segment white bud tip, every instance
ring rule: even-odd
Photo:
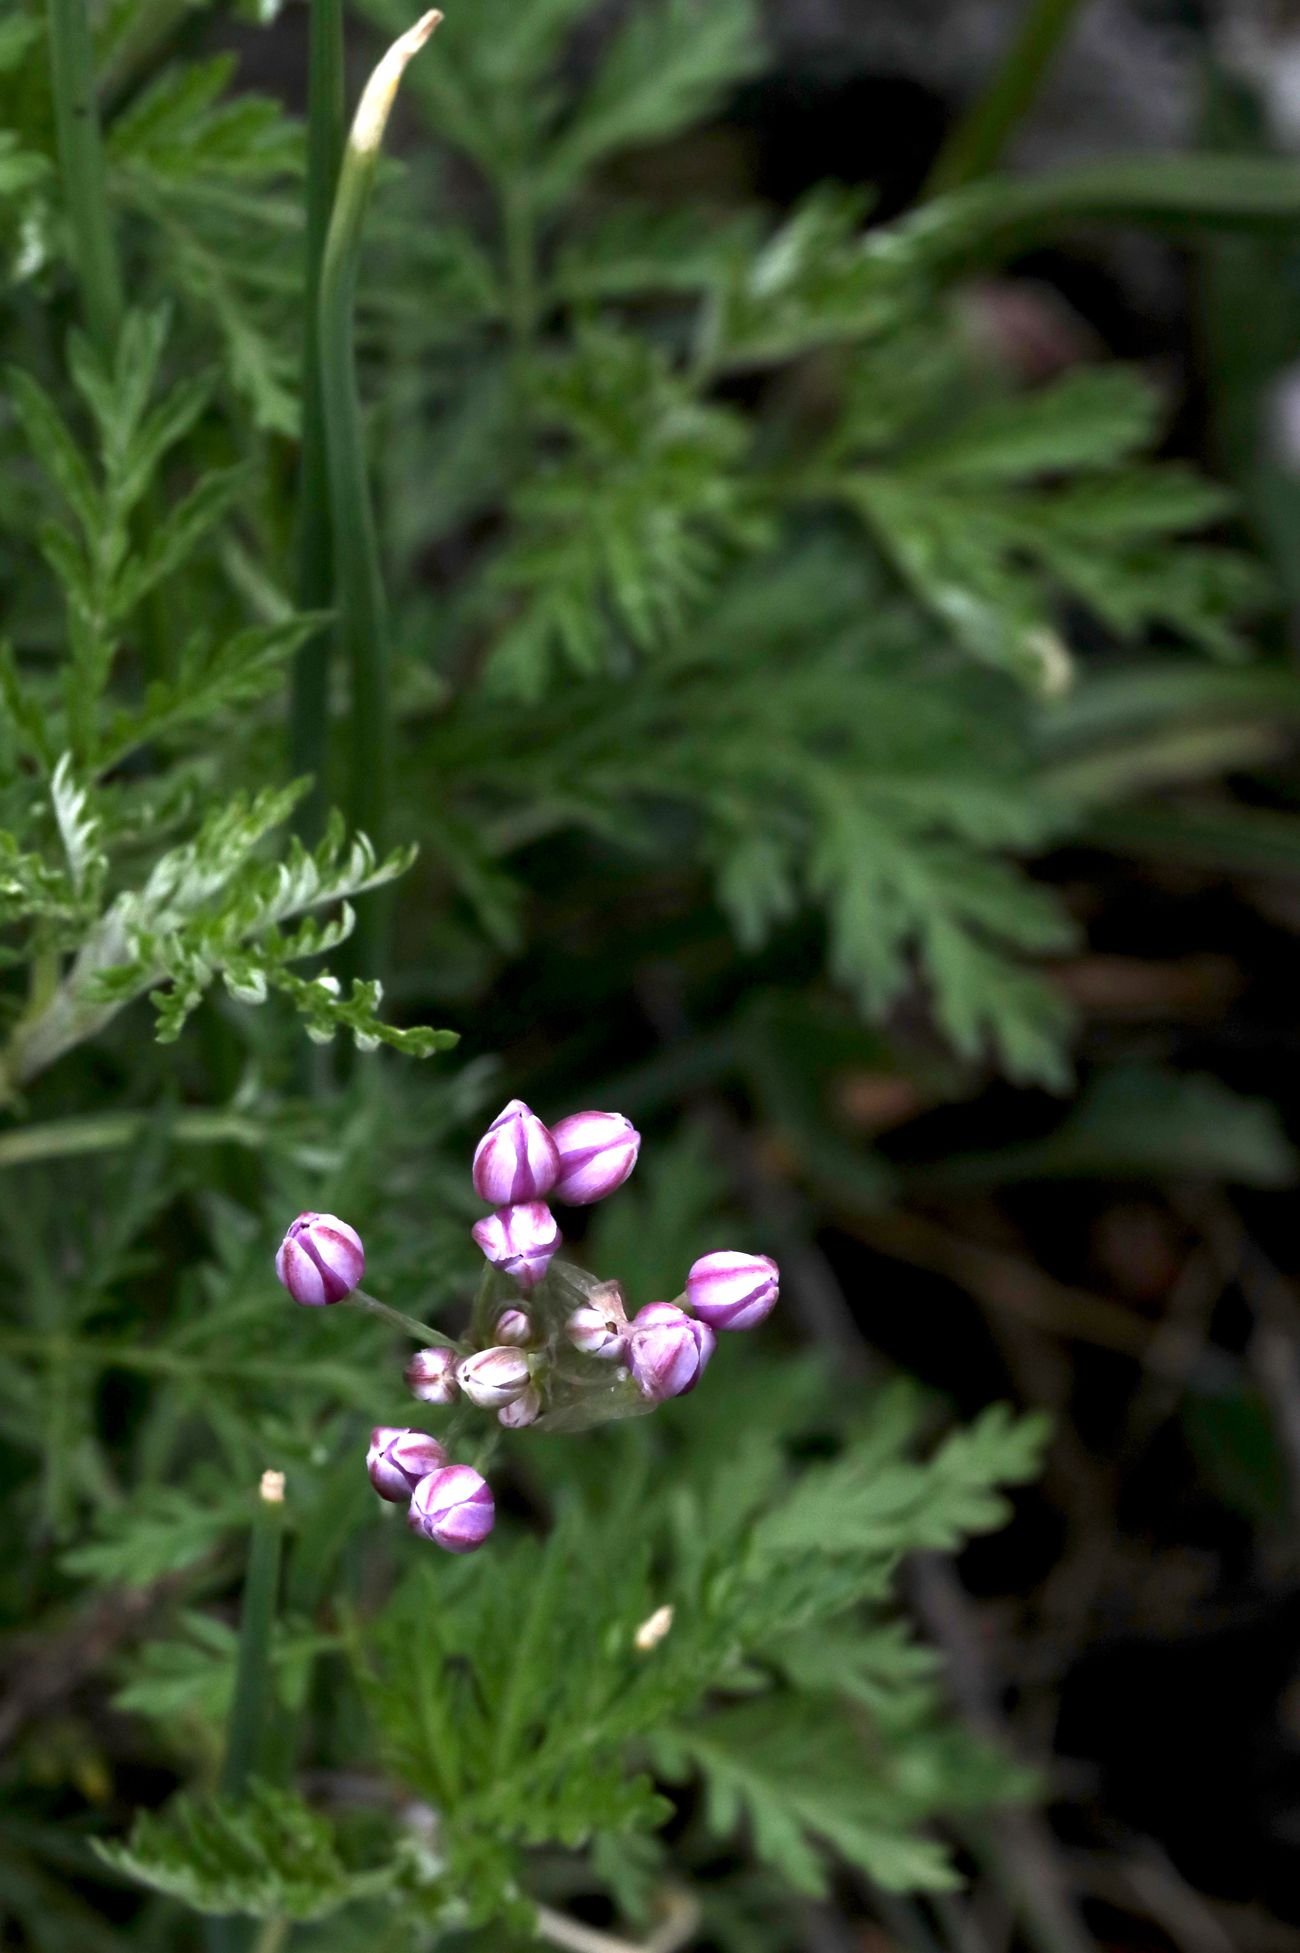
[[[282,1471],[266,1470],[262,1474],[259,1486],[259,1495],[262,1501],[268,1504],[278,1505],[283,1503],[285,1492],[285,1475]]]
[[[437,9],[427,12],[391,44],[373,71],[364,90],[355,115],[350,136],[350,146],[357,152],[370,153],[379,148],[396,92],[407,64],[425,43],[444,17]]]
[[[638,1651],[649,1652],[665,1638],[672,1626],[674,1611],[672,1605],[664,1605],[657,1609],[639,1626],[634,1635],[634,1644]]]

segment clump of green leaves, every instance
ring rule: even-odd
[[[357,1815],[340,1817],[334,1844],[320,1818],[266,1790],[245,1810],[183,1801],[171,1817],[143,1819],[128,1848],[108,1850],[110,1861],[205,1911],[303,1918],[387,1887],[389,1901],[443,1927],[528,1917],[529,1852],[558,1848],[613,1862],[630,1834],[641,1866],[664,1862],[650,1840],[670,1809],[655,1782],[701,1781],[705,1794],[698,1850],[734,1843],[743,1827],[760,1861],[796,1892],[825,1891],[829,1851],[888,1889],[944,1889],[955,1873],[929,1822],[969,1803],[1022,1793],[1026,1782],[1003,1756],[943,1724],[935,1661],[909,1639],[888,1597],[901,1555],[923,1548],[943,1550],[1006,1516],[1002,1487],[1033,1475],[1044,1435],[1040,1419],[1015,1421],[1000,1408],[918,1457],[919,1398],[908,1389],[876,1394],[869,1410],[848,1420],[837,1457],[793,1471],[787,1445],[817,1421],[826,1386],[813,1367],[784,1378],[763,1362],[738,1391],[676,1427],[667,1453],[638,1433],[603,1446],[603,1498],[587,1461],[553,1458],[555,1520],[545,1538],[495,1539],[490,1553],[453,1565],[416,1554],[379,1619],[347,1630],[354,1675],[390,1769],[424,1814],[385,1825],[382,1858]]]
[[[363,835],[349,841],[337,820],[312,852],[294,840],[278,859],[267,859],[262,843],[289,820],[304,789],[292,786],[214,796],[223,739],[240,723],[238,714],[281,689],[287,661],[317,621],[292,614],[225,632],[201,616],[172,643],[174,611],[150,604],[190,572],[192,597],[211,588],[212,567],[202,559],[248,478],[241,467],[207,467],[158,520],[152,508],[179,443],[195,432],[211,399],[211,381],[202,377],[159,390],[167,320],[157,313],[129,315],[110,364],[75,333],[70,343],[70,370],[95,442],[92,459],[48,392],[28,373],[12,374],[14,396],[31,452],[63,507],[39,522],[38,540],[66,601],[67,656],[22,663],[10,648],[0,673],[9,720],[0,791],[14,825],[4,835],[6,917],[42,978],[12,1031],[4,1068],[8,1091],[21,1087],[74,1045],[97,1033],[125,1003],[153,990],[161,1039],[172,1040],[217,978],[241,1002],[261,1003],[272,991],[289,996],[314,1036],[327,1040],[343,1027],[365,1049],[383,1042],[422,1056],[453,1041],[450,1033],[395,1029],[380,1020],[378,985],[355,980],[346,995],[326,970],[304,978],[290,966],[337,948],[353,928],[352,900],[409,868],[409,848],[378,860]],[[162,668],[130,697],[121,684],[129,650]],[[139,764],[147,756],[167,761],[165,772]],[[32,774],[49,782],[44,793],[31,793]]]
[[[219,57],[182,52],[171,9],[122,0],[95,22],[107,178],[135,306],[105,344],[68,331],[74,245],[57,164],[42,18],[32,0],[0,28],[0,212],[11,408],[0,421],[5,652],[0,661],[0,911],[9,981],[0,1088],[93,1108],[0,1135],[24,1220],[3,1248],[15,1319],[0,1338],[0,1434],[25,1465],[3,1590],[55,1634],[87,1607],[150,1625],[112,1657],[118,1712],[187,1787],[98,1863],[188,1909],[300,1924],[319,1948],[532,1932],[538,1904],[581,1889],[638,1924],[667,1884],[732,1853],[739,1933],[720,1898],[710,1928],[746,1952],[791,1944],[787,1896],[819,1894],[844,1866],[885,1890],[942,1890],[955,1876],[942,1833],[955,1812],[1028,1791],[1023,1771],[952,1725],[935,1666],[892,1598],[901,1560],[999,1524],[1044,1435],[999,1409],[939,1439],[912,1392],[887,1388],[845,1404],[815,1363],[756,1363],[687,1422],[537,1443],[511,1525],[474,1561],[452,1566],[385,1532],[358,1465],[365,1426],[412,1410],[374,1381],[391,1353],[372,1324],[284,1311],[268,1263],[283,1218],[308,1202],[355,1216],[399,1298],[423,1318],[464,1302],[464,1124],[485,1095],[483,1068],[414,1085],[372,1065],[348,1095],[304,1103],[271,997],[291,1004],[311,1036],[423,1055],[450,1034],[385,1021],[377,981],[329,974],[359,899],[411,866],[340,826],[288,840],[302,790],[286,776],[287,661],[324,636],[286,591],[302,388],[302,129]],[[766,59],[750,0],[645,0],[602,41],[592,0],[483,0],[453,11],[406,88],[409,167],[389,173],[358,308],[394,621],[402,830],[425,844],[398,998],[414,1012],[449,995],[496,1040],[494,980],[533,949],[536,844],[602,851],[579,918],[590,926],[615,883],[678,876],[745,986],[753,958],[802,922],[812,947],[799,1006],[759,995],[721,1039],[792,1154],[857,1204],[886,1200],[894,1184],[854,1134],[826,1137],[831,1086],[877,1026],[923,993],[953,1091],[984,1063],[1023,1083],[1066,1083],[1071,1019],[1049,967],[1077,938],[1065,904],[1031,876],[1031,860],[1134,792],[1254,757],[1269,712],[1300,710],[1291,691],[1202,664],[1237,655],[1260,579],[1220,534],[1228,499],[1156,452],[1160,402],[1148,379],[1109,366],[1027,392],[972,354],[955,300],[964,272],[996,263],[1055,203],[1086,209],[1088,186],[990,184],[874,229],[866,197],[821,186],[781,214],[729,194],[666,205],[638,183],[638,154],[688,139]],[[256,1481],[269,1459],[288,1470],[288,1568],[267,1655],[276,1700],[259,1778],[245,1797],[214,1796],[241,1644],[235,1618]],[[137,1937],[52,1896],[38,1825],[0,1854],[0,1897],[42,1951],[120,1946]],[[1147,162],[1135,187],[1095,191],[1104,209],[1268,207],[1245,175],[1177,190]],[[630,1200],[618,1265],[681,1234],[710,1166],[693,1148],[669,1202]],[[1162,1093],[1148,1072],[1127,1081],[1149,1112],[1136,1166],[1168,1158],[1213,1093]],[[1277,1181],[1294,1162],[1258,1109],[1214,1098],[1238,1170]],[[1061,1129],[1055,1170],[1114,1156],[1121,1105],[1101,1087]],[[165,1042],[203,1011],[168,1080],[117,1021],[148,994]],[[188,1945],[194,1927],[174,1905],[138,1927],[151,1944]],[[1081,620],[1114,664],[1095,686],[1077,652]],[[95,1105],[112,1061],[132,1081],[129,1107]],[[400,0],[366,0],[385,30],[410,25]]]

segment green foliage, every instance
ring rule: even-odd
[[[143,1881],[198,1912],[221,1915],[236,1913],[292,1920],[319,1919],[352,1900],[380,1889],[386,1877],[348,1871],[339,1857],[331,1828],[293,1794],[257,1785],[245,1801],[186,1799],[173,1804],[162,1817],[142,1816],[127,1847],[100,1842],[97,1849],[111,1868]]]
[[[301,791],[293,787],[238,793],[194,816],[213,776],[214,739],[281,684],[287,660],[318,620],[288,614],[271,623],[233,628],[223,639],[199,624],[132,702],[123,697],[122,666],[137,637],[148,638],[160,619],[145,614],[151,597],[206,553],[245,481],[240,469],[211,469],[181,493],[161,520],[143,520],[178,444],[195,434],[212,392],[205,379],[182,381],[157,398],[168,323],[161,313],[129,315],[110,365],[74,335],[69,369],[96,436],[97,472],[48,392],[26,373],[10,376],[31,452],[72,518],[46,520],[39,537],[67,605],[68,657],[61,675],[4,664],[4,689],[12,723],[4,762],[11,796],[28,767],[49,774],[47,819],[38,799],[25,808],[32,840],[46,828],[59,853],[53,861],[18,831],[3,842],[8,920],[29,930],[33,953],[47,957],[73,952],[65,971],[15,1024],[4,1068],[11,1088],[23,1085],[74,1045],[99,1032],[125,1003],[153,990],[161,1039],[173,1040],[216,979],[241,1003],[261,1003],[272,990],[289,998],[318,1042],[346,1030],[362,1051],[384,1043],[420,1057],[447,1046],[453,1033],[389,1027],[379,1016],[380,986],[356,978],[346,995],[326,969],[304,978],[288,966],[337,949],[354,927],[353,899],[405,872],[414,855],[406,848],[378,860],[364,835],[349,839],[335,820],[312,853],[293,840],[279,860],[265,856],[263,841],[290,818]],[[124,763],[149,750],[192,761],[180,804],[159,806],[153,784]],[[326,920],[310,912],[334,905]]]
[[[900,1563],[1000,1524],[1042,1453],[1044,1424],[997,1407],[954,1432],[906,1385],[847,1394],[817,1361],[726,1347],[691,1404],[599,1434],[504,1439],[502,1522],[488,1552],[437,1564],[372,1497],[359,1461],[369,1426],[413,1416],[391,1337],[355,1312],[293,1310],[269,1273],[285,1218],[308,1205],[357,1217],[381,1292],[423,1320],[457,1322],[468,1304],[466,1135],[496,1097],[530,965],[573,956],[572,994],[517,1041],[559,1108],[599,1088],[599,1049],[646,1130],[739,1084],[771,1153],[733,1163],[705,1123],[592,1224],[586,1253],[645,1297],[676,1292],[685,1249],[757,1175],[756,1215],[812,1252],[804,1199],[853,1214],[895,1197],[908,1175],[872,1152],[838,1095],[865,1075],[957,1099],[988,1066],[1018,1084],[1067,1085],[1072,1014],[1051,967],[1081,928],[1033,863],[1072,838],[1140,846],[1141,821],[1181,822],[1182,847],[1295,868],[1290,815],[1198,828],[1185,809],[1127,803],[1257,758],[1300,704],[1285,672],[1204,669],[1199,655],[1238,656],[1263,580],[1231,541],[1232,497],[1158,454],[1166,408],[1151,380],[1110,365],[1025,388],[971,347],[960,287],[1047,224],[1052,186],[993,182],[877,227],[866,195],[821,185],[779,215],[732,192],[660,202],[646,153],[692,138],[769,60],[750,0],[644,0],[606,34],[592,0],[490,0],[453,10],[403,93],[405,167],[386,166],[358,296],[359,352],[393,612],[397,830],[421,845],[386,974],[399,1025],[349,942],[357,903],[413,868],[413,844],[382,857],[335,818],[309,833],[284,755],[287,667],[310,646],[337,761],[352,704],[326,666],[327,614],[292,597],[303,336],[302,129],[212,45],[253,34],[208,7],[115,0],[94,23],[110,204],[132,304],[111,347],[76,332],[75,234],[58,165],[41,11],[29,0],[0,25],[0,264],[9,297],[0,439],[0,902],[6,1195],[0,1437],[19,1469],[0,1595],[44,1634],[104,1650],[95,1678],[117,1715],[73,1721],[81,1785],[165,1758],[187,1787],[97,1864],[162,1896],[123,1928],[79,1908],[50,1867],[92,1877],[89,1851],[7,1823],[48,1763],[43,1722],[0,1799],[0,1906],[38,1948],[189,1947],[189,1910],[306,1923],[320,1951],[532,1937],[536,1901],[572,1879],[644,1919],[667,1881],[732,1854],[742,1866],[705,1929],[746,1952],[791,1941],[789,1895],[822,1895],[845,1866],[890,1893],[948,1888],[952,1816],[1034,1790],[1010,1759],[953,1724],[940,1671],[895,1598]],[[950,1184],[989,1185],[1010,1174],[1216,1172],[1277,1186],[1296,1169],[1276,1119],[1215,1081],[1142,1067],[1099,1072],[1046,1141],[946,1162]],[[243,1648],[238,1603],[259,1475],[286,1472],[285,1550],[262,1769],[247,1799],[214,1797]],[[1190,163],[1066,179],[1062,209],[1295,218],[1295,181]],[[457,1071],[366,1063],[345,1091],[289,1031],[422,1057],[454,1042],[425,1012],[472,1026],[477,1058]],[[407,27],[405,0],[365,0],[380,27]],[[682,994],[718,986],[701,1029]]]
[[[785,1455],[779,1393],[775,1416],[767,1426],[739,1428],[750,1398],[716,1401],[697,1458],[684,1420],[668,1467],[649,1441],[619,1432],[618,1491],[596,1504],[573,1483],[557,1488],[558,1518],[545,1539],[500,1540],[479,1562],[447,1566],[415,1561],[378,1621],[350,1634],[365,1698],[399,1781],[436,1811],[440,1872],[422,1893],[430,1918],[507,1918],[524,1878],[525,1848],[585,1849],[657,1826],[670,1810],[643,1767],[647,1756],[670,1781],[698,1773],[707,1785],[707,1826],[724,1841],[744,1818],[759,1856],[798,1891],[824,1890],[828,1850],[892,1889],[943,1888],[954,1879],[943,1845],[921,1829],[944,1810],[1022,1791],[1023,1780],[1004,1758],[943,1728],[933,1664],[882,1607],[901,1556],[1002,1522],[1000,1487],[1034,1471],[1043,1438],[1041,1424],[996,1411],[918,1460],[916,1397],[884,1398],[835,1463],[795,1475]],[[243,1814],[186,1800],[162,1819],[145,1818],[114,1864],[204,1910],[301,1917],[385,1886],[398,1906],[408,1903],[413,1839],[398,1832],[389,1856],[348,1886],[318,1821],[267,1794]],[[731,1439],[731,1465],[721,1476],[712,1459]],[[659,1638],[639,1631],[663,1607]]]
[[[1069,921],[1010,861],[1069,835],[1076,810],[1034,777],[1035,698],[1056,699],[1076,681],[1069,630],[1084,614],[1117,645],[1160,633],[1218,654],[1240,654],[1239,625],[1264,596],[1258,569],[1236,549],[1187,537],[1226,518],[1231,499],[1182,468],[1150,460],[1163,412],[1150,382],[1122,368],[1081,370],[1034,392],[1016,391],[972,354],[952,288],[966,254],[995,251],[990,190],[885,228],[863,229],[864,198],[821,187],[773,226],[746,211],[654,209],[597,160],[682,129],[750,75],[757,39],[745,8],[638,8],[578,96],[561,50],[582,8],[564,3],[522,26],[492,8],[442,29],[436,58],[411,72],[434,134],[472,159],[489,182],[495,218],[474,229],[449,205],[443,255],[478,267],[479,304],[439,317],[439,363],[455,383],[420,385],[384,449],[390,507],[427,510],[450,551],[469,545],[454,602],[437,621],[433,660],[449,691],[428,731],[443,798],[424,836],[495,942],[513,943],[519,909],[509,856],[541,836],[582,827],[640,857],[676,858],[684,810],[695,861],[707,866],[740,947],[749,953],[812,909],[825,917],[828,972],[875,1018],[897,1009],[922,977],[941,1033],[967,1062],[994,1061],[1017,1081],[1065,1085],[1070,1010],[1038,966],[1073,944]],[[416,167],[410,179],[422,211],[438,186]],[[427,547],[428,521],[410,524],[409,549]],[[486,544],[472,526],[496,511]],[[967,658],[998,674],[982,685]]]

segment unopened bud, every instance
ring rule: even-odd
[[[362,1242],[356,1231],[333,1215],[305,1212],[294,1219],[274,1259],[277,1277],[296,1302],[306,1306],[320,1306],[341,1301],[358,1286],[365,1272],[365,1257]]]
[[[494,1334],[498,1344],[525,1346],[531,1339],[533,1331],[531,1320],[525,1312],[517,1308],[511,1308],[502,1312],[497,1321]]]
[[[461,1360],[457,1368],[457,1379],[464,1394],[477,1406],[484,1409],[499,1409],[513,1402],[527,1390],[531,1381],[531,1371],[528,1359],[517,1347],[501,1346],[483,1350]]]
[[[603,1304],[595,1298],[577,1306],[566,1322],[566,1332],[572,1345],[583,1354],[610,1361],[619,1360],[625,1352],[627,1324],[621,1310],[612,1302]]]
[[[409,1428],[376,1427],[372,1432],[366,1463],[372,1485],[379,1496],[393,1503],[406,1502],[424,1478],[447,1464],[447,1455],[442,1445],[429,1435]]]
[[[587,1205],[607,1197],[625,1182],[634,1168],[640,1148],[640,1135],[622,1114],[593,1111],[572,1114],[556,1123],[551,1135],[558,1150],[559,1170],[553,1189],[555,1198],[570,1205]]]
[[[674,1610],[670,1604],[661,1606],[642,1622],[634,1634],[634,1646],[641,1652],[649,1652],[663,1640],[670,1630],[673,1622]]]
[[[556,1142],[544,1124],[521,1100],[510,1101],[478,1142],[473,1161],[473,1183],[481,1199],[494,1206],[539,1200],[548,1193],[556,1182],[560,1162]]]
[[[454,1463],[435,1470],[420,1481],[411,1498],[407,1521],[413,1531],[452,1553],[469,1553],[481,1545],[493,1528],[495,1513],[494,1498],[484,1478],[470,1466]]]
[[[779,1269],[772,1258],[731,1251],[715,1251],[696,1260],[689,1271],[686,1288],[688,1307],[714,1331],[736,1331],[752,1328],[763,1320],[775,1306],[779,1293]]]
[[[660,1302],[648,1304],[632,1319],[628,1341],[628,1362],[633,1376],[643,1395],[657,1402],[687,1393],[695,1387],[717,1344],[712,1330],[672,1303]]]
[[[560,1232],[549,1209],[543,1201],[501,1207],[470,1230],[489,1263],[513,1277],[524,1289],[532,1289],[542,1278],[561,1241]]]
[[[429,1403],[444,1405],[453,1403],[460,1394],[455,1372],[458,1360],[456,1351],[442,1347],[430,1347],[417,1352],[409,1359],[404,1372],[405,1381],[415,1397]]]
[[[523,1429],[533,1424],[538,1418],[541,1408],[541,1397],[535,1385],[530,1384],[518,1398],[498,1411],[498,1421],[504,1427],[510,1429]]]

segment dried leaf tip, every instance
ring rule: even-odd
[[[394,98],[407,64],[426,42],[444,17],[435,9],[427,12],[391,44],[374,69],[360,99],[352,125],[349,146],[355,152],[370,154],[380,147]]]

